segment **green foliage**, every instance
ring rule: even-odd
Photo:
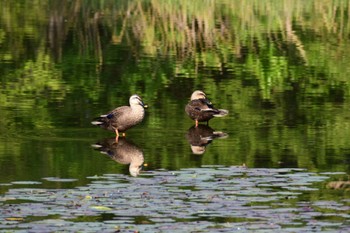
[[[315,169],[324,168],[331,164],[333,170],[349,168],[328,156],[331,150],[338,157],[345,158],[349,139],[348,110],[350,106],[349,98],[350,28],[348,12],[350,7],[348,1],[337,0],[329,1],[290,1],[224,0],[218,1],[188,0],[168,1],[161,0],[137,1],[17,1],[3,0],[0,18],[0,108],[2,115],[0,122],[1,138],[6,138],[6,143],[0,143],[0,151],[18,147],[17,137],[21,134],[30,135],[37,131],[40,137],[56,137],[55,129],[90,127],[89,122],[94,116],[126,103],[130,94],[139,93],[151,107],[140,134],[151,139],[155,147],[145,146],[151,160],[158,161],[160,167],[168,166],[175,168],[203,163],[210,164],[246,163],[250,166],[277,166],[282,161],[297,166]],[[182,141],[176,151],[185,157],[172,157],[173,149],[163,136],[169,131],[181,138],[191,123],[183,113],[183,108],[194,89],[204,89],[219,107],[230,109],[230,117],[214,122],[215,129],[225,130],[234,135],[228,147],[223,139],[209,150],[216,156],[199,159],[187,156],[189,149],[187,142]],[[20,155],[21,150],[13,149],[10,154]],[[21,164],[17,159],[12,164]],[[77,173],[78,166],[71,170]]]

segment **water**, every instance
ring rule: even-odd
[[[73,192],[79,187],[90,187],[92,177],[103,177],[107,174],[119,176],[121,181],[128,184],[126,191],[138,180],[151,179],[150,183],[160,181],[164,171],[185,173],[189,170],[217,173],[216,166],[222,167],[229,174],[231,167],[243,167],[249,169],[303,169],[317,176],[326,171],[328,177],[312,184],[319,191],[301,190],[291,208],[308,204],[318,206],[323,201],[329,201],[339,221],[323,216],[328,221],[349,225],[348,215],[333,206],[348,204],[349,195],[346,183],[350,169],[349,80],[349,22],[345,13],[350,9],[346,1],[318,2],[292,2],[220,1],[191,4],[181,1],[170,3],[159,1],[135,1],[71,2],[52,1],[33,3],[27,0],[15,5],[12,1],[3,1],[0,28],[0,192],[3,197],[0,207],[5,211],[12,192],[26,192],[26,188],[58,191],[63,188]],[[135,151],[143,155],[144,163],[140,174],[136,179],[130,175],[129,165],[121,163],[93,148],[93,144],[113,138],[114,134],[90,125],[92,119],[128,102],[129,96],[138,93],[148,105],[144,122],[126,132],[125,143],[134,145]],[[211,120],[208,127],[202,125],[200,133],[193,128],[194,122],[188,118],[184,110],[192,92],[198,89],[204,90],[216,107],[230,110],[228,116]],[[198,146],[198,135],[209,134],[219,130],[224,136]],[[205,226],[225,220],[214,217],[205,219]],[[240,222],[240,218],[226,216],[229,222]],[[279,207],[273,201],[267,204],[277,211]],[[132,221],[139,222],[142,216],[133,216]],[[247,216],[253,212],[241,212]],[[236,184],[243,189],[245,184]],[[30,219],[30,214],[22,216]]]

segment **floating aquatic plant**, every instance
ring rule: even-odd
[[[193,231],[203,231],[214,232],[219,230],[232,231],[242,230],[247,231],[263,230],[267,231],[284,229],[290,231],[331,230],[345,230],[349,228],[348,202],[326,201],[309,201],[301,200],[300,196],[318,190],[314,184],[325,181],[329,178],[328,174],[318,174],[299,169],[250,169],[242,167],[228,167],[217,166],[181,170],[177,171],[158,170],[145,172],[137,178],[119,174],[107,174],[100,176],[87,177],[92,181],[89,185],[68,189],[48,189],[31,187],[36,182],[11,182],[15,184],[28,185],[32,188],[13,187],[0,198],[0,229],[6,230],[19,229],[28,229],[42,231],[91,231],[98,230],[113,231],[118,230],[129,231],[170,231],[174,232]],[[74,182],[74,179],[44,178],[44,180],[54,182]]]

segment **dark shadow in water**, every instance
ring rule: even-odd
[[[124,137],[120,137],[117,143],[114,137],[111,138],[107,138],[100,141],[92,145],[94,149],[99,151],[102,153],[108,155],[112,159],[121,164],[130,164],[129,169],[130,175],[137,177],[142,169],[142,166],[144,162],[144,156],[142,150],[133,143],[129,141]]]
[[[206,146],[212,142],[212,140],[219,138],[225,138],[229,135],[223,132],[217,131],[206,125],[200,124],[197,127],[193,126],[190,128],[188,130],[186,137],[191,147],[193,154],[203,154],[206,150]]]

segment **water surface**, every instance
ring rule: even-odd
[[[203,169],[207,166],[242,167],[249,169],[305,169],[316,176],[325,172],[331,174],[324,180],[312,184],[315,190],[298,195],[298,203],[314,200],[345,204],[349,198],[347,182],[350,166],[349,61],[349,5],[347,1],[332,1],[325,3],[314,1],[280,1],[276,2],[240,1],[175,1],[170,3],[162,1],[75,1],[63,2],[54,0],[42,2],[23,1],[17,4],[12,1],[2,1],[0,21],[0,193],[5,197],[14,190],[30,188],[55,189],[72,189],[91,185],[91,177],[112,174],[128,179],[142,179],[150,173],[158,177],[158,171],[182,172],[188,169]],[[113,138],[113,134],[90,125],[92,119],[128,102],[129,96],[138,93],[149,106],[143,123],[127,131],[126,144],[133,144],[136,152],[143,155],[144,165],[139,176],[135,178],[130,175],[129,164],[121,163],[109,153],[102,154],[90,145]],[[198,89],[204,90],[216,107],[227,109],[230,113],[225,118],[212,119],[208,126],[203,125],[200,132],[193,129],[194,122],[187,117],[184,108],[192,92]],[[219,131],[226,136],[203,143],[197,138]],[[348,215],[339,216],[335,222],[349,225]],[[221,222],[223,218],[209,218],[208,222]],[[227,222],[241,221],[235,218]]]

